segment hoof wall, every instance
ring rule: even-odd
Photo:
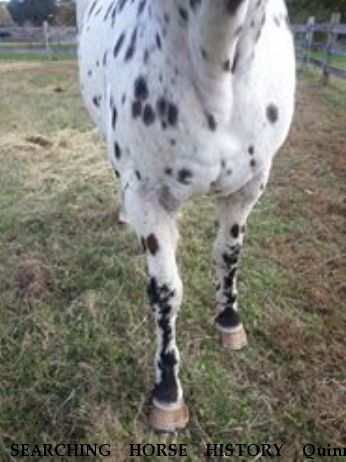
[[[243,327],[241,329],[234,332],[229,332],[221,331],[220,334],[221,342],[223,347],[232,350],[239,350],[247,346],[247,336],[245,331]]]
[[[183,402],[180,408],[176,409],[163,409],[157,406],[153,403],[151,406],[149,417],[149,422],[152,428],[156,431],[166,432],[171,433],[184,429],[187,425],[189,421],[189,413],[188,408],[184,402]]]

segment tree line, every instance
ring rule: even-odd
[[[10,14],[15,23],[21,26],[25,24],[29,23],[35,26],[41,26],[46,21],[51,24],[56,24],[75,25],[76,21],[75,6],[74,0],[61,1],[57,0],[10,0],[7,7]]]
[[[75,25],[75,4],[74,0],[10,0],[8,6],[8,10],[14,21],[19,25],[30,23],[36,26],[40,26],[45,20],[52,24],[58,24]],[[287,4],[292,22],[305,21],[310,16],[314,16],[320,20],[328,20],[332,12],[341,12],[343,20],[346,20],[346,0],[287,0]]]

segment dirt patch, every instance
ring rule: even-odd
[[[38,260],[32,258],[28,258],[21,261],[16,270],[14,276],[14,286],[15,292],[21,299],[33,302],[42,300],[48,296],[51,286],[51,277],[47,268]]]
[[[41,135],[32,135],[26,137],[25,140],[26,141],[33,144],[38,145],[42,147],[50,147],[52,146],[52,142],[46,138]]]

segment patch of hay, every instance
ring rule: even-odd
[[[25,136],[14,133],[11,133],[0,136],[0,158],[3,156],[7,157],[9,153],[15,151],[17,154],[30,152],[41,151],[41,147],[39,144],[30,142],[29,140],[33,135],[29,135]]]
[[[44,63],[36,62],[0,62],[0,73],[4,73],[21,72],[26,71],[24,72],[30,71],[34,69],[38,69],[42,67]]]

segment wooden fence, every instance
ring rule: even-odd
[[[68,52],[74,55],[76,54],[77,34],[77,29],[74,27],[66,27],[62,26],[56,27],[49,26],[46,22],[42,27],[0,27],[0,54],[5,55],[9,53],[35,53],[39,52],[49,56],[63,52]]]
[[[326,83],[331,75],[341,78],[346,79],[346,24],[340,24],[341,15],[338,13],[333,14],[329,23],[317,23],[314,17],[310,17],[306,24],[293,25],[292,29],[295,35],[297,58],[301,60],[306,64],[310,64],[321,69],[324,80]],[[340,65],[334,63],[334,57],[345,58],[344,66],[340,58]]]
[[[313,65],[321,69],[326,83],[330,75],[346,79],[346,24],[340,24],[340,14],[336,13],[332,15],[330,23],[317,23],[314,17],[309,18],[306,24],[298,24],[291,26],[295,36],[297,58],[304,63]],[[73,57],[76,53],[76,42],[77,30],[73,27],[53,27],[46,24],[42,27],[0,27],[0,54],[13,53],[31,53],[38,52],[51,56],[60,52],[70,53]],[[335,64],[334,56],[344,57],[344,68],[340,58],[340,66]]]

